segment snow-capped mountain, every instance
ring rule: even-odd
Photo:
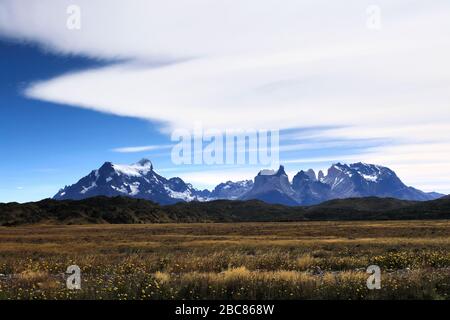
[[[162,204],[169,204],[181,201],[191,201],[195,200],[202,201],[207,200],[209,196],[209,192],[196,190],[192,185],[185,183],[181,178],[175,178],[167,179],[161,176],[154,171],[152,163],[147,159],[143,159],[137,163],[130,165],[120,165],[107,162],[73,185],[67,186],[55,195],[54,199],[61,200],[68,199],[77,200],[97,196],[125,196],[150,200]]]
[[[358,197],[388,197],[406,200],[426,201],[439,198],[444,195],[436,193],[426,193],[411,187],[406,186],[390,168],[370,164],[358,163],[348,165],[338,163],[329,168],[326,176],[321,170],[316,178],[314,170],[301,171],[295,175],[291,185],[282,165],[277,172],[262,170],[255,179],[255,183],[252,189],[241,197],[242,200],[257,199],[267,202],[288,205],[311,205],[334,199]]]
[[[436,199],[444,196],[437,193],[426,193],[405,185],[391,169],[385,167],[369,164],[357,163],[348,165],[337,163],[330,167],[326,176],[321,170],[317,175],[312,169],[298,172],[290,182],[283,165],[277,171],[269,170],[263,170],[259,172],[254,181],[249,180],[245,181],[220,183],[213,191],[205,190],[198,190],[178,177],[168,179],[156,173],[150,160],[144,159],[132,165],[120,165],[107,162],[74,184],[61,189],[53,198],[57,200],[63,200],[68,199],[79,200],[96,196],[124,196],[149,200],[162,204],[170,204],[183,201],[208,201],[221,199],[234,200],[249,200],[256,199],[271,203],[294,206],[299,205],[314,205],[332,199],[356,197],[390,197],[399,199],[423,201]]]
[[[365,197],[367,196],[390,197],[405,200],[417,200],[419,201],[432,200],[436,197],[432,194],[428,194],[421,191],[405,185],[391,169],[373,164],[363,164],[362,162],[348,165],[338,163],[334,165],[328,170],[328,175],[322,181],[331,187],[332,195],[333,198]]]
[[[212,199],[223,199],[236,200],[244,194],[251,190],[253,186],[253,180],[247,180],[235,182],[229,181],[225,183],[222,183],[216,186],[214,190],[210,193],[209,197]]]

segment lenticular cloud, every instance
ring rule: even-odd
[[[366,8],[358,1],[349,1],[344,7],[330,1],[266,0],[224,1],[188,0],[175,3],[168,1],[133,1],[132,5],[124,6],[122,1],[98,1],[5,0],[0,5],[0,32],[4,36],[38,44],[58,54],[72,54],[104,59],[120,59],[124,62],[97,69],[86,70],[31,84],[25,92],[26,97],[124,116],[130,116],[160,122],[162,129],[191,128],[198,122],[204,127],[223,130],[233,128],[277,129],[332,126],[342,129],[321,131],[320,139],[338,137],[351,140],[363,137],[386,139],[390,144],[370,150],[361,156],[362,160],[392,165],[406,178],[412,169],[419,170],[424,163],[433,163],[435,181],[444,173],[450,176],[450,168],[438,162],[441,157],[450,157],[450,141],[447,134],[450,124],[448,105],[450,98],[450,45],[446,31],[450,29],[450,21],[444,13],[450,9],[450,3],[439,0],[431,4],[407,1],[378,1],[380,17],[379,29],[368,28]],[[81,30],[66,29],[67,6],[74,4],[81,8]],[[426,181],[407,181],[418,186]],[[438,130],[426,130],[428,125]]]

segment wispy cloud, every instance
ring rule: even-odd
[[[111,150],[111,151],[119,153],[139,153],[143,152],[159,150],[168,149],[174,146],[170,145],[149,145],[147,146],[139,146],[127,147],[115,148]]]
[[[346,1],[345,5],[336,1],[285,0],[281,6],[278,0],[213,1],[201,0],[188,0],[177,3],[177,11],[169,1],[135,0],[132,6],[125,6],[121,0],[60,0],[5,0],[0,3],[1,12],[6,13],[0,21],[0,34],[40,44],[55,52],[86,55],[98,58],[127,58],[127,62],[107,67],[69,74],[30,85],[25,92],[27,97],[120,115],[155,120],[167,125],[161,129],[188,128],[199,122],[211,128],[259,128],[287,130],[295,128],[331,128],[299,134],[302,145],[282,147],[288,152],[290,148],[315,149],[320,138],[321,148],[332,148],[337,139],[360,146],[362,139],[379,139],[384,145],[361,147],[356,154],[359,159],[398,166],[406,180],[413,181],[417,170],[434,159],[450,159],[450,115],[448,103],[450,99],[450,43],[448,39],[450,2],[439,0],[428,3],[406,0],[377,0],[382,14],[382,29],[375,32],[366,28],[366,8],[357,0]],[[65,29],[65,10],[68,4],[78,4],[82,10],[82,28],[75,33]],[[124,153],[153,151],[155,146],[120,147],[112,151]],[[438,173],[450,177],[450,165],[441,165]],[[146,65],[144,61],[173,61],[162,66]],[[430,148],[416,146],[418,142]],[[438,180],[437,170],[432,179]]]
[[[330,157],[306,157],[295,159],[290,159],[283,161],[283,163],[288,164],[310,164],[325,163],[329,163],[346,162],[359,161],[361,158],[360,154],[351,154],[347,155],[338,155]]]

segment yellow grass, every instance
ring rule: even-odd
[[[11,228],[0,227],[0,299],[227,299],[448,299],[450,291],[450,225],[448,221],[392,221],[388,222],[319,222],[273,223],[197,224],[50,226],[46,225]],[[68,265],[79,265],[82,271],[82,291],[66,290],[64,273]],[[365,269],[373,263],[382,268],[382,289],[377,291],[367,290]]]

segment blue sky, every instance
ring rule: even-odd
[[[29,83],[64,73],[82,69],[103,66],[111,62],[82,58],[53,55],[35,46],[1,40],[0,45],[0,116],[0,146],[2,153],[0,160],[0,202],[36,200],[52,196],[59,188],[76,180],[108,160],[127,163],[136,161],[141,155],[115,153],[110,150],[133,143],[144,145],[150,143],[158,144],[168,139],[154,129],[151,122],[127,117],[119,117],[102,113],[33,100],[24,97],[23,90]],[[163,156],[151,158],[157,164],[167,161]]]
[[[175,166],[170,159],[170,133],[179,128],[192,128],[197,121],[207,128],[222,130],[238,128],[273,128],[281,131],[280,159],[291,176],[301,169],[324,169],[335,162],[367,162],[390,166],[407,184],[429,191],[450,192],[450,111],[449,19],[446,14],[450,9],[449,1],[436,1],[426,6],[420,1],[379,1],[379,24],[374,30],[367,23],[371,18],[370,2],[350,1],[344,6],[324,0],[315,2],[287,0],[282,7],[274,0],[247,0],[239,3],[217,0],[214,4],[201,0],[185,0],[176,11],[167,2],[136,0],[134,6],[124,7],[122,1],[0,0],[0,202],[36,200],[52,196],[64,185],[73,183],[106,161],[133,163],[144,157],[150,158],[158,172],[165,176],[179,176],[199,187],[211,187],[222,181],[252,178],[261,166]],[[74,4],[80,8],[80,30],[67,30],[67,7]],[[151,151],[119,152],[120,148],[147,147]]]
[[[130,146],[167,145],[173,144],[169,136],[160,132],[160,123],[129,117],[124,117],[31,99],[24,96],[24,90],[31,83],[63,74],[86,69],[103,67],[117,62],[53,54],[36,46],[3,39],[0,43],[0,68],[2,72],[0,76],[0,147],[3,151],[0,160],[0,202],[36,200],[52,196],[64,185],[73,183],[106,161],[112,161],[118,163],[133,163],[143,157],[149,157],[158,171],[167,176],[174,176],[179,173],[192,172],[202,173],[206,170],[221,170],[220,165],[212,168],[197,165],[176,167],[170,161],[170,149],[127,153],[114,152],[115,149]],[[359,150],[352,145],[342,148],[332,148],[302,151],[290,151],[282,152],[282,159],[296,159],[306,154],[311,157],[335,157],[338,161],[340,155]],[[243,178],[250,178],[261,168],[257,166],[234,166],[226,169],[243,172]],[[333,161],[327,160],[318,162],[287,165],[290,170],[319,164],[324,168]],[[303,130],[285,130],[285,137],[299,133]],[[200,187],[211,187],[215,183],[197,181]],[[285,146],[296,144],[295,139],[285,142]],[[374,144],[365,141],[362,145],[366,147]]]

